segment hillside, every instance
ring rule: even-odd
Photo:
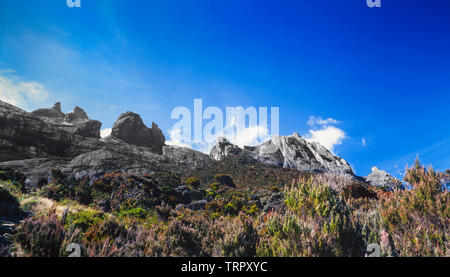
[[[192,178],[182,181],[176,176],[162,172],[142,176],[119,173],[108,173],[97,179],[86,179],[76,180],[66,177],[59,171],[54,171],[52,181],[39,188],[28,190],[21,182],[21,173],[12,171],[0,171],[1,224],[0,229],[0,252],[2,256],[66,256],[70,254],[66,249],[69,244],[75,243],[80,246],[82,256],[126,256],[130,257],[181,256],[225,256],[229,257],[304,256],[363,256],[367,254],[367,246],[374,243],[380,246],[380,256],[449,256],[449,196],[445,183],[450,177],[448,173],[441,173],[417,164],[408,170],[404,180],[413,186],[414,190],[386,191],[360,183],[347,184],[340,178],[321,175],[299,177],[283,189],[235,186],[232,177],[222,174],[216,175],[214,181],[202,181]],[[211,178],[203,172],[204,180]]]

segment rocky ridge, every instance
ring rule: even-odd
[[[4,102],[0,101],[0,168],[10,168],[24,172],[28,177],[27,182],[32,185],[38,183],[40,179],[49,177],[51,169],[57,168],[66,174],[80,177],[88,175],[92,176],[115,170],[133,174],[143,174],[159,170],[165,170],[176,173],[182,173],[228,156],[239,156],[248,157],[260,163],[293,169],[304,172],[341,174],[354,176],[353,170],[346,161],[334,155],[320,144],[308,142],[296,133],[290,136],[277,136],[259,146],[240,148],[221,137],[208,155],[186,148],[165,145],[165,138],[157,124],[153,123],[151,128],[147,127],[140,116],[132,112],[124,112],[116,121],[112,129],[111,135],[103,139],[100,138],[101,123],[95,120],[91,120],[82,108],[76,106],[72,112],[64,114],[61,109],[61,103],[56,103],[52,108],[27,112]]]
[[[48,178],[52,168],[60,168],[65,174],[81,176],[89,175],[91,176],[114,170],[130,173],[146,173],[156,170],[169,170],[175,172],[182,172],[210,160],[208,155],[185,148],[165,145],[165,139],[161,131],[155,123],[151,128],[147,128],[138,115],[128,112],[121,115],[115,124],[111,136],[105,139],[100,138],[101,122],[90,120],[82,108],[76,107],[73,112],[66,114],[62,113],[60,103],[56,103],[51,109],[42,109],[29,113],[0,100],[0,168],[10,168],[24,172],[28,177],[28,184],[35,184],[42,178]]]

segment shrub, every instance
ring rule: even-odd
[[[350,220],[348,207],[342,200],[338,199],[335,192],[328,186],[319,182],[315,179],[301,179],[285,190],[286,203],[288,210],[284,213],[271,213],[263,218],[262,240],[258,247],[258,256],[290,256],[294,257],[303,256],[362,256],[364,249],[364,245],[359,224]]]
[[[238,217],[237,217],[228,224],[227,223],[226,228],[224,231],[224,236],[220,244],[223,256],[228,257],[252,257],[256,255],[256,248],[259,241],[259,237],[257,232],[253,225],[253,221],[242,214]]]
[[[342,193],[345,199],[346,198],[356,198],[354,199],[363,198],[374,199],[378,199],[378,196],[376,192],[372,190],[369,186],[360,183],[356,183],[356,184],[349,185],[344,187]]]
[[[15,240],[19,243],[26,253],[34,257],[59,257],[60,249],[63,239],[64,229],[54,213],[45,218],[45,216],[34,218],[27,218],[24,222],[20,224],[15,235]]]
[[[148,213],[148,211],[138,207],[137,208],[127,209],[122,210],[118,213],[118,217],[121,218],[127,217],[143,219],[147,217]]]
[[[195,177],[191,177],[187,179],[185,183],[189,186],[196,189],[200,187],[200,181]]]
[[[7,169],[0,169],[0,180],[7,181],[12,181],[23,184],[26,180],[26,176],[22,173],[18,171],[14,170],[10,168],[5,168]]]
[[[40,191],[40,195],[47,198],[57,201],[59,201],[68,197],[69,193],[68,187],[65,186],[61,184],[51,183],[49,183],[49,184],[43,187]]]
[[[448,250],[450,208],[448,204],[450,201],[450,196],[446,188],[442,186],[441,180],[443,175],[441,172],[435,171],[430,167],[426,168],[417,160],[414,166],[407,169],[404,180],[411,185],[411,189],[386,196],[382,200],[381,213],[385,227],[399,255],[406,256],[444,256],[448,255]]]
[[[1,187],[0,188],[0,216],[9,217],[18,215],[20,212],[19,203],[16,197],[11,194],[10,192],[5,189]]]
[[[121,237],[125,235],[127,231],[124,224],[117,222],[115,218],[111,218],[107,217],[101,222],[90,227],[86,234],[86,241],[93,244],[98,244],[103,242],[109,238],[112,241],[117,238]]]
[[[101,213],[96,212],[88,210],[85,210],[80,212],[76,213],[69,212],[67,215],[65,225],[67,229],[78,229],[83,233],[87,231],[90,227],[98,224],[103,221],[104,217],[105,216]]]

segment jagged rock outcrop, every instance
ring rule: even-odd
[[[56,102],[53,107],[48,109],[47,108],[35,110],[36,111],[31,112],[32,115],[40,117],[55,118],[64,118],[65,115],[64,114],[61,109],[61,104],[60,102]]]
[[[381,170],[376,167],[372,167],[372,173],[366,177],[364,178],[367,183],[373,186],[380,187],[390,190],[395,190],[402,189],[402,185],[400,181],[393,177],[385,171]]]
[[[73,111],[65,115],[65,119],[63,119],[67,122],[77,122],[89,120],[89,118],[85,111],[81,108],[77,106],[76,106]]]
[[[165,136],[154,122],[151,128],[147,127],[139,115],[129,112],[122,114],[114,125],[111,135],[104,139],[100,139],[100,122],[90,119],[84,110],[78,107],[68,114],[61,112],[61,103],[56,103],[51,109],[42,109],[29,113],[6,103],[0,101],[0,168],[10,168],[24,172],[28,176],[27,184],[36,184],[43,178],[49,178],[52,168],[58,168],[65,174],[79,177],[94,176],[110,171],[118,170],[125,173],[142,174],[160,170],[182,173],[205,165],[214,159],[219,160],[227,156],[245,156],[256,162],[295,169],[307,172],[327,172],[339,174],[353,174],[352,170],[345,160],[335,156],[318,143],[307,142],[297,134],[284,137],[276,137],[257,147],[249,147],[241,148],[221,138],[209,155],[186,148],[165,145]]]
[[[165,146],[165,138],[162,132],[159,128],[157,124],[153,123],[152,128],[148,128],[143,122],[143,121],[139,115],[131,112],[123,113],[115,123],[112,129],[111,138],[118,139],[137,146],[143,146],[151,148],[155,153],[162,154],[163,146]]]
[[[220,160],[224,157],[232,155],[248,156],[262,163],[283,167],[296,169],[305,172],[317,172],[354,175],[352,168],[345,160],[334,155],[324,147],[318,143],[314,142],[309,142],[302,138],[299,134],[295,133],[294,135],[288,136],[276,136],[270,140],[256,147],[246,147],[243,149],[222,138],[219,139],[217,144],[212,149],[210,155],[214,160]]]
[[[54,156],[63,157],[68,157],[77,153],[71,153],[73,149],[72,146],[75,139],[73,134],[59,128],[54,124],[47,122],[40,117],[22,110],[4,102],[0,101],[0,161],[19,160],[33,158]],[[58,108],[52,108],[50,113],[40,112],[38,114],[57,115]]]
[[[32,112],[31,114],[39,118],[45,122],[52,125],[57,128],[68,132],[73,134],[78,135],[85,137],[96,138],[100,138],[101,122],[94,120],[89,119],[89,118],[85,111],[79,107],[75,107],[73,111],[65,115],[61,110],[61,103],[57,102],[52,108],[48,109],[40,109]]]
[[[217,144],[211,149],[210,154],[211,158],[215,160],[222,160],[224,157],[233,155],[234,156],[245,156],[254,157],[254,153],[245,149],[243,149],[238,146],[233,144],[223,137],[219,137],[217,141]]]
[[[139,116],[128,113],[120,117],[115,129],[119,138],[112,136],[105,140],[99,139],[100,122],[89,119],[87,115],[81,108],[76,107],[72,113],[62,114],[59,102],[52,109],[44,109],[29,113],[4,102],[0,101],[0,168],[12,168],[25,173],[28,177],[27,184],[37,184],[41,178],[49,178],[52,168],[57,168],[66,174],[80,177],[88,175],[93,176],[109,171],[118,170],[122,172],[142,174],[158,170],[166,170],[174,172],[182,172],[193,168],[211,160],[208,155],[189,149],[170,146],[164,146],[164,136],[155,123],[150,130],[145,126]],[[150,138],[156,144],[139,143],[143,138]],[[140,133],[139,136],[126,137],[124,130],[128,130],[131,134]]]

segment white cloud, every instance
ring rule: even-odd
[[[312,117],[308,121],[308,125],[314,129],[309,130],[308,134],[304,135],[306,140],[319,143],[329,150],[333,153],[335,146],[342,144],[343,140],[347,138],[345,131],[341,129],[331,125],[339,124],[340,122],[336,120],[331,118],[325,119],[318,117]]]
[[[37,82],[23,82],[18,80],[18,78],[13,75],[11,75],[12,71],[2,71],[0,74],[0,100],[11,104],[19,107],[23,109],[28,110],[32,107],[36,106],[45,102],[49,94],[46,90],[43,85]]]
[[[364,139],[363,137],[361,142],[363,147],[365,147],[367,144],[367,142],[365,138]]]
[[[110,128],[106,128],[108,129],[102,129],[100,132],[101,138],[104,138],[110,135],[112,131],[112,129]]]
[[[322,119],[321,117],[317,117],[311,116],[308,121],[308,125],[312,127],[317,126],[334,125],[339,124],[340,122],[334,119],[330,118],[326,119]]]
[[[319,143],[329,150],[334,153],[334,146],[342,144],[342,142],[346,137],[346,135],[344,131],[340,129],[333,126],[328,126],[324,128],[319,130],[309,130],[309,135],[306,136],[306,139],[310,141],[314,141]]]

